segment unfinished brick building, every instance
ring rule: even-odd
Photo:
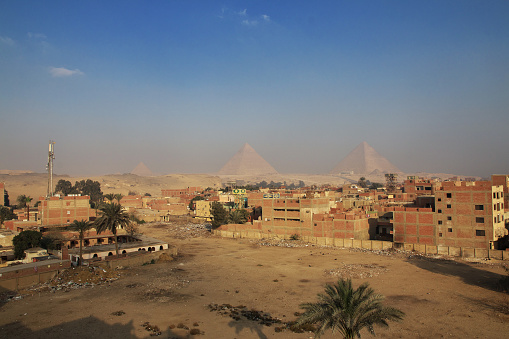
[[[290,235],[294,234],[307,236],[311,235],[313,226],[313,214],[324,213],[329,213],[331,206],[330,198],[310,198],[312,199],[300,198],[277,199],[265,198],[262,203],[262,231],[278,235]]]
[[[480,181],[468,182],[463,181],[459,182],[444,182],[439,190],[435,191],[435,207],[437,226],[437,245],[461,247],[488,248],[495,249],[497,240],[507,234],[504,219],[504,208],[503,187],[499,185],[493,185],[491,181]]]
[[[505,209],[503,186],[490,181],[450,181],[434,187],[434,207],[428,208],[396,207],[394,214],[394,241],[400,243],[420,244],[467,248],[494,249],[498,248],[497,240],[509,233],[505,227],[504,213]]]
[[[89,196],[67,196],[65,197],[55,197],[47,198],[41,197],[39,207],[38,205],[39,213],[38,211],[40,225],[45,226],[63,225],[71,223],[75,220],[89,220],[92,218],[96,217],[96,211],[90,207]]]

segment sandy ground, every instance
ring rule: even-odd
[[[0,338],[147,338],[156,332],[152,330],[156,325],[164,338],[314,338],[312,333],[275,332],[277,325],[267,326],[244,318],[237,320],[209,309],[210,304],[240,306],[266,313],[272,317],[287,321],[294,320],[301,303],[316,300],[316,294],[323,291],[324,284],[333,282],[341,276],[353,278],[355,287],[366,281],[378,292],[386,296],[386,303],[404,311],[407,315],[402,323],[391,323],[390,329],[377,328],[377,338],[500,338],[509,328],[509,315],[505,313],[509,300],[507,295],[497,290],[497,281],[505,273],[499,263],[469,263],[462,261],[423,258],[415,255],[378,253],[321,247],[290,242],[298,247],[272,246],[261,246],[259,242],[242,239],[226,239],[209,236],[186,225],[174,226],[150,225],[143,228],[145,234],[161,238],[180,248],[181,255],[174,261],[117,270],[121,277],[116,281],[100,286],[51,292],[33,292],[21,299],[0,304]],[[194,329],[202,334],[194,336],[189,333]],[[322,338],[334,338],[329,331]],[[372,337],[365,330],[362,337]]]

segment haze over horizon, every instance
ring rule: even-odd
[[[131,172],[141,161],[155,173],[215,173],[247,142],[280,173],[327,173],[363,140],[404,172],[436,172],[487,177],[494,173],[509,173],[509,62],[509,1],[482,1],[294,1],[88,1],[84,2],[3,0],[0,5],[0,169],[46,171],[48,140],[55,140],[55,174],[92,175]]]

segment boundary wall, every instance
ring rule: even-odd
[[[502,260],[509,260],[509,251],[459,247],[439,246],[435,246],[422,244],[400,243],[395,243],[387,241],[347,239],[339,238],[319,237],[303,236],[299,238],[303,241],[318,245],[348,248],[354,248],[372,250],[386,250],[392,248],[408,251],[413,251],[433,255],[444,255],[467,258],[473,258],[484,259],[488,258]],[[276,235],[255,230],[245,230],[231,231],[217,229],[212,231],[213,234],[227,238],[239,238],[258,239],[269,238],[290,239],[291,235]],[[230,230],[232,225],[228,225]],[[236,225],[241,227],[246,225]]]
[[[16,291],[21,288],[26,288],[41,283],[43,283],[53,278],[63,270],[68,269],[71,265],[70,260],[50,260],[46,261],[43,261],[27,264],[8,267],[0,270],[0,291],[4,289],[7,290]]]
[[[16,291],[20,289],[43,283],[52,279],[62,271],[71,267],[71,260],[53,260],[49,261],[43,261],[22,265],[8,267],[8,270],[0,270],[0,292],[4,292],[5,290]],[[149,253],[145,252],[134,256],[129,256],[116,259],[98,260],[92,263],[97,266],[105,266],[111,269],[121,266],[138,266],[151,261],[152,259],[157,260],[161,254],[166,253],[172,256],[178,255],[178,248],[170,248],[170,249]]]

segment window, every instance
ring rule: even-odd
[[[452,198],[452,193],[447,193],[447,198]]]
[[[442,210],[440,209],[439,208],[437,212],[439,213],[442,213]]]
[[[441,233],[439,233],[439,237],[442,237],[444,235]]]
[[[476,217],[476,223],[484,223],[484,217]]]
[[[436,199],[439,201],[437,202],[441,202],[441,198]]]
[[[497,198],[496,197],[496,193],[494,191],[493,195],[493,199]]]
[[[494,204],[494,211],[496,211],[496,204]]]
[[[447,220],[452,220],[452,218],[453,217],[449,216],[448,215]]]
[[[452,228],[448,228],[448,232],[452,232]]]
[[[475,210],[484,210],[484,205],[475,205]]]
[[[442,221],[440,219],[438,222],[438,225],[442,225]]]
[[[476,236],[485,236],[485,230],[476,230]]]
[[[447,208],[450,209],[451,208],[451,204],[447,204]]]

